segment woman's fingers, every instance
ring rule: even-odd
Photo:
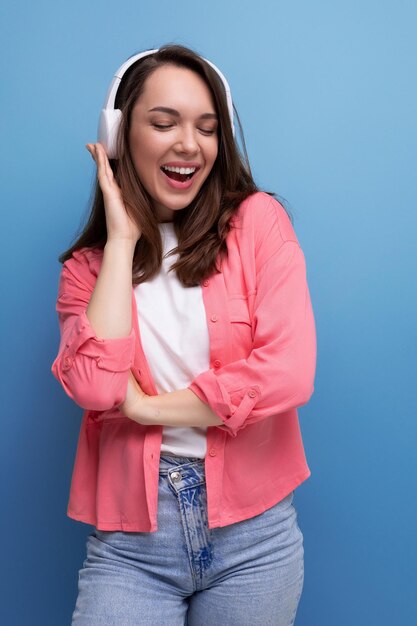
[[[145,394],[139,385],[131,371],[130,370],[129,375],[126,396],[123,402],[119,407],[125,416],[131,419],[135,419],[135,410],[138,404],[144,398],[148,396]]]
[[[98,169],[98,174],[99,180],[103,190],[103,184],[107,186],[110,182],[108,172],[106,167],[107,155],[105,155],[103,148],[98,144],[96,144],[95,147],[96,160]]]
[[[103,194],[119,193],[119,189],[114,180],[113,172],[103,146],[98,143],[94,144],[86,144],[86,147],[95,161],[97,166],[97,174]]]
[[[99,143],[90,143],[85,145],[97,165],[97,174],[98,180],[103,196],[106,219],[107,232],[108,238],[115,237],[137,241],[141,234],[141,230],[133,219],[128,215],[122,196],[122,192],[116,181],[108,158],[104,147]]]

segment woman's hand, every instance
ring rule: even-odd
[[[119,407],[122,413],[127,417],[133,419],[138,412],[139,403],[148,397],[143,391],[133,375],[131,371],[129,373],[129,377],[126,396],[124,401]]]
[[[99,143],[93,144],[86,144],[86,147],[97,164],[97,173],[99,182],[103,195],[105,208],[107,231],[107,241],[112,240],[127,240],[135,245],[141,235],[141,230],[128,214],[122,196],[120,188],[116,182],[107,156],[104,147]]]

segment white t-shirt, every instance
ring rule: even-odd
[[[183,287],[177,278],[175,272],[168,271],[177,258],[177,254],[163,258],[160,272],[151,280],[136,286],[134,290],[138,313],[139,330],[143,347],[158,393],[162,393],[186,388],[197,375],[209,368],[209,337],[201,287]],[[204,458],[206,453],[206,427],[172,427],[164,426],[160,453],[180,456]],[[164,255],[178,245],[172,222],[159,223],[162,238]]]

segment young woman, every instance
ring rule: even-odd
[[[294,489],[309,476],[296,411],[312,394],[315,365],[315,330],[302,251],[283,206],[269,194],[258,190],[234,138],[234,112],[228,84],[216,66],[185,47],[171,45],[131,57],[119,70],[111,86],[100,123],[99,142],[86,145],[97,165],[98,181],[90,219],[78,240],[60,259],[63,263],[57,303],[61,332],[60,349],[52,369],[68,395],[84,409],[68,505],[69,517],[95,526],[87,541],[87,557],[79,574],[79,590],[72,623],[78,625],[138,625],[240,626],[293,625],[303,583],[303,540],[292,501]]]

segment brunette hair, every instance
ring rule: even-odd
[[[235,118],[238,122],[243,149],[243,156],[234,138],[223,84],[216,71],[191,49],[178,45],[165,45],[156,52],[137,61],[129,68],[123,77],[117,93],[115,107],[122,111],[121,127],[118,137],[118,160],[111,159],[110,163],[130,216],[140,225],[142,234],[136,245],[133,262],[132,281],[134,285],[149,280],[158,272],[162,262],[162,240],[151,198],[137,175],[129,149],[129,133],[132,109],[143,91],[146,80],[158,68],[167,64],[189,69],[201,76],[212,93],[218,118],[218,153],[212,170],[193,201],[185,208],[174,212],[173,221],[179,244],[172,253],[178,252],[178,260],[171,266],[183,286],[195,286],[218,270],[218,256],[227,255],[226,237],[232,227],[231,219],[244,199],[258,190],[252,177],[240,122],[235,110]],[[61,263],[69,259],[74,251],[83,248],[103,248],[107,239],[107,232],[103,196],[97,179],[95,185],[94,199],[88,221],[74,244],[58,258]]]

